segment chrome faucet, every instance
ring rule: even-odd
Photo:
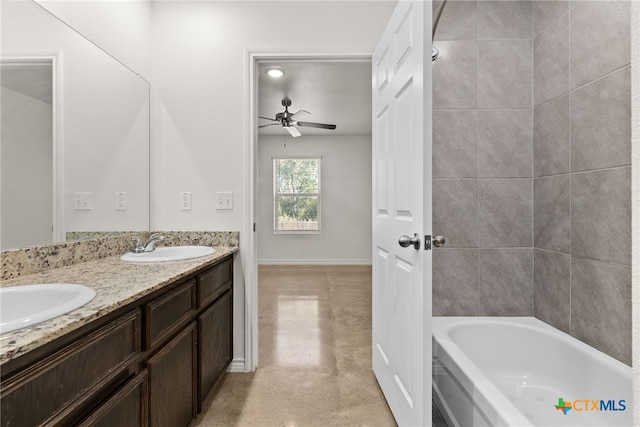
[[[135,246],[132,252],[135,253],[151,252],[155,250],[155,245],[156,243],[164,240],[165,238],[164,236],[157,234],[153,234],[147,242],[143,244],[140,238],[136,236],[132,237],[132,239],[135,243]]]

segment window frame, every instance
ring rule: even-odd
[[[272,210],[273,216],[273,234],[321,234],[322,229],[321,224],[321,197],[322,159],[322,155],[272,155],[272,198],[273,206]],[[308,160],[310,159],[318,161],[317,193],[277,193],[277,180],[276,161],[281,160]],[[278,230],[278,198],[283,197],[317,197],[317,216],[318,230]]]

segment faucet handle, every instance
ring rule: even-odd
[[[144,251],[144,247],[142,244],[140,237],[136,236],[133,236],[131,239],[135,244],[134,248],[132,252],[137,253],[143,252]]]
[[[155,234],[151,235],[148,241],[142,245],[142,251],[146,252],[150,252],[155,250],[155,244],[158,242],[164,241],[165,239],[166,238],[162,235],[158,234]]]

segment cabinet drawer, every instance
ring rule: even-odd
[[[147,419],[146,402],[148,398],[148,392],[147,371],[145,370],[129,381],[123,386],[110,398],[81,423],[80,422],[79,427],[145,427],[148,425]]]
[[[125,370],[138,358],[140,351],[140,315],[138,309],[81,339],[26,369],[18,375],[2,384],[1,399],[2,426],[31,426],[61,423],[71,414],[87,403],[89,399],[103,388],[122,380],[122,375],[128,375]]]
[[[195,292],[196,280],[192,279],[169,293],[147,304],[145,308],[146,319],[145,344],[145,350],[150,349],[160,342],[191,318],[192,318],[196,310],[196,303]]]
[[[199,276],[199,307],[203,307],[214,300],[228,289],[230,289],[232,284],[232,260],[230,257]]]

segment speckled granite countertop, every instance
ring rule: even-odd
[[[83,284],[94,288],[97,292],[96,297],[84,306],[69,313],[34,326],[0,335],[0,365],[20,356],[84,325],[123,306],[149,294],[218,260],[237,251],[238,247],[216,247],[216,254],[190,260],[154,263],[131,263],[120,260],[119,256],[113,256],[7,280],[3,280],[2,286],[12,286],[43,283],[68,283]]]

